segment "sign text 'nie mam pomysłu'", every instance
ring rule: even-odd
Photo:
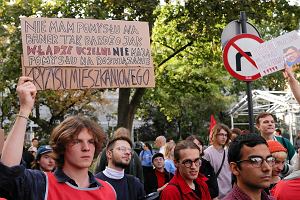
[[[147,22],[142,22],[110,20],[75,19],[59,18],[21,18],[23,54],[22,63],[22,71],[23,75],[32,77],[38,90],[53,89],[57,90],[62,89],[110,88],[124,88],[155,87],[154,71],[150,47],[149,27]]]

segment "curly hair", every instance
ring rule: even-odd
[[[79,116],[72,116],[67,118],[61,123],[56,127],[53,130],[50,137],[50,144],[52,148],[56,158],[56,163],[58,167],[62,167],[64,164],[64,155],[66,148],[67,144],[68,144],[74,139],[75,139],[82,130],[82,129],[86,128],[91,135],[92,135],[95,142],[95,152],[94,156],[98,155],[101,149],[102,144],[106,137],[104,132],[102,128],[95,122],[87,118]]]

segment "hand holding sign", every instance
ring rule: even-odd
[[[292,73],[292,68],[291,68],[286,65],[285,68],[285,70],[283,72],[284,77],[287,79],[291,90],[295,98],[300,105],[300,86],[298,81],[295,77],[293,71]]]
[[[290,68],[290,67],[286,65],[284,70],[283,71],[284,78],[288,80],[289,81],[294,78],[295,78],[293,72],[292,73],[292,68]]]

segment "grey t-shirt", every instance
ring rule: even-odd
[[[217,179],[219,188],[219,198],[221,199],[225,197],[227,193],[231,191],[232,187],[232,182],[231,184],[232,179],[231,172],[228,161],[228,150],[229,149],[225,148],[225,159],[221,170]],[[210,162],[211,166],[215,169],[214,170],[216,174],[220,167],[222,162],[224,153],[224,149],[218,150],[214,147],[213,146],[209,146],[208,148],[204,150],[204,154],[203,158]]]

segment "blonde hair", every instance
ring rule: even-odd
[[[278,158],[283,158],[285,160],[287,157],[287,153],[283,151],[278,151],[280,152],[276,152],[272,153],[272,155],[275,159]]]
[[[113,138],[122,137],[126,137],[130,138],[130,131],[128,129],[123,127],[119,127],[114,133],[113,136]]]
[[[173,159],[174,155],[174,152],[172,152],[173,149],[176,145],[174,141],[169,141],[171,142],[167,142],[165,146],[165,158],[168,159]]]

